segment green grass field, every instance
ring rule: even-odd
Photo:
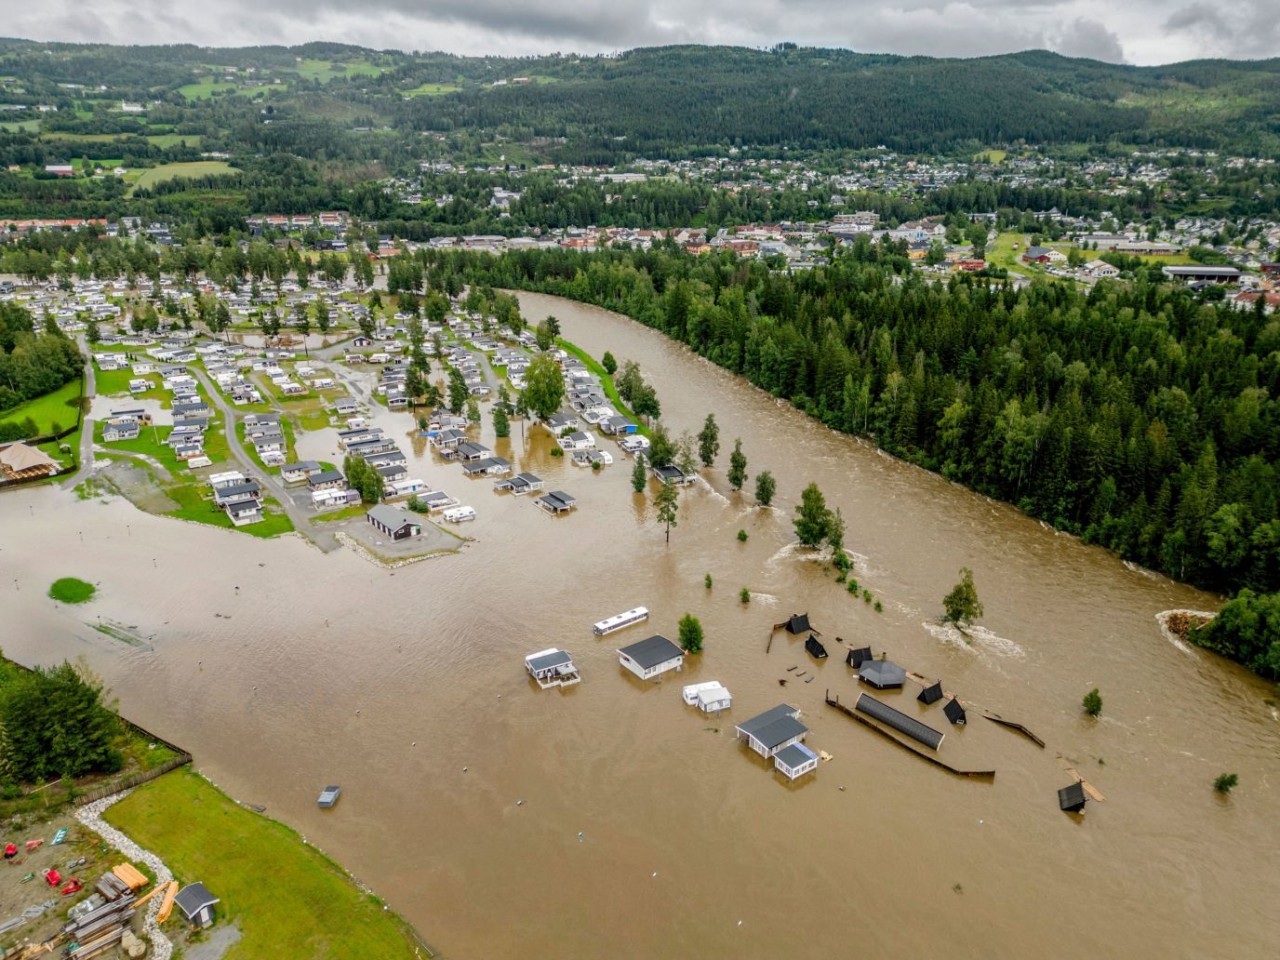
[[[439,96],[460,91],[462,87],[458,84],[445,82],[426,82],[417,87],[402,91],[402,96],[409,98],[420,96]]]
[[[335,63],[327,60],[313,59],[305,59],[295,65],[293,69],[304,80],[317,80],[325,84],[336,77],[361,75],[375,77],[384,72],[386,68],[378,66],[363,60],[359,61]]]
[[[1020,258],[1029,244],[1029,236],[1021,233],[1001,233],[994,242],[990,243],[986,249],[986,260],[993,265],[1024,274],[1035,272],[1038,268],[1022,262]],[[1015,244],[1019,245],[1014,249]]]
[[[137,188],[146,188],[175,178],[192,178],[240,172],[224,161],[199,161],[194,162],[165,164],[146,170],[136,184]]]
[[[211,498],[207,499],[208,487],[201,481],[165,486],[164,494],[180,505],[178,509],[164,515],[244,533],[264,539],[291,532],[295,529],[290,519],[280,506],[269,498],[263,500],[263,520],[237,528],[224,510],[215,506]]]
[[[182,882],[201,881],[221,902],[216,908],[219,923],[228,918],[239,927],[243,938],[226,952],[224,960],[256,960],[267,957],[303,957],[318,960],[358,957],[362,960],[411,960],[417,954],[407,926],[374,897],[361,891],[343,870],[285,826],[236,804],[201,776],[184,767],[143,786],[107,811],[105,818],[145,848],[159,854]]]
[[[152,145],[165,150],[170,147],[183,145],[193,148],[200,148],[203,138],[198,135],[182,135],[172,133],[149,135],[144,139]]]
[[[984,162],[994,164],[1002,163],[1006,159],[1008,152],[1004,150],[992,149],[987,149],[975,155],[974,162]]]
[[[19,422],[29,417],[35,421],[40,435],[56,432],[54,426],[64,429],[75,425],[77,418],[77,409],[79,402],[80,380],[77,379],[50,393],[26,402],[0,414],[0,422]]]
[[[205,77],[198,82],[189,84],[179,87],[178,92],[188,100],[202,100],[212,98],[216,92],[236,89],[237,85],[233,82],[216,79],[212,77]]]

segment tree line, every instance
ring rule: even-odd
[[[1280,588],[1280,406],[1280,321],[1256,309],[1243,311],[1204,301],[1185,289],[1150,283],[1101,283],[1086,293],[1064,284],[1036,284],[1023,289],[958,277],[941,284],[848,256],[810,272],[787,275],[729,256],[693,258],[662,246],[649,251],[524,251],[497,257],[442,251],[423,255],[431,275],[458,272],[486,284],[555,293],[629,314],[840,430],[870,438],[882,448],[1171,576],[1215,590],[1272,592]]]

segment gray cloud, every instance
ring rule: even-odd
[[[1161,63],[1206,56],[1280,56],[1280,18],[1274,15],[1275,0],[1237,0],[1228,13],[1204,0],[1132,0],[1118,7],[1108,0],[691,0],[369,0],[277,0],[269,4],[251,0],[0,0],[4,34],[35,39],[124,43],[193,43],[216,46],[332,40],[375,47],[505,55],[553,52],[609,52],[639,46],[691,42],[764,46],[783,40],[864,51],[947,56],[985,55],[1043,47],[1068,55],[1140,63]]]

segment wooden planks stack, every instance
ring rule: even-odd
[[[134,894],[149,883],[147,877],[129,863],[122,863],[112,868],[112,874],[129,888]]]
[[[113,873],[104,873],[95,886],[96,891],[106,900],[110,902],[115,902],[126,896],[132,897],[132,891],[127,883]]]
[[[63,927],[63,936],[78,944],[77,948],[67,955],[75,960],[87,960],[116,945],[122,937],[128,923],[134,914],[134,896],[127,891],[122,895]]]

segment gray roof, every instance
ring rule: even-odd
[[[219,898],[213,896],[201,882],[197,881],[183,888],[176,896],[174,902],[181,908],[188,919],[192,919],[205,907],[214,905],[220,902]]]
[[[618,650],[618,653],[626,655],[643,669],[648,669],[670,660],[683,656],[683,651],[672,641],[660,635],[655,635],[646,639]]]
[[[863,663],[859,669],[859,676],[862,680],[879,688],[902,686],[905,680],[905,670],[893,662],[885,660],[871,660]]]
[[[379,504],[370,508],[367,512],[367,517],[392,530],[397,530],[407,523],[421,526],[420,521],[407,512],[398,508],[383,504]]]
[[[780,704],[736,726],[737,730],[763,743],[769,748],[806,732],[807,728],[795,718],[799,708],[786,704]]]
[[[344,480],[343,476],[340,471],[335,469],[331,470],[326,470],[315,474],[309,478],[309,484],[313,486],[318,486],[326,483],[330,483]]]
[[[549,669],[554,667],[572,663],[571,655],[564,651],[556,651],[533,659],[528,661],[529,666],[535,671]]]
[[[775,758],[787,767],[796,768],[810,761],[817,759],[817,755],[801,744],[792,744],[775,753]]]
[[[285,465],[281,468],[282,472],[312,471],[318,469],[319,465],[318,462],[308,460],[291,463]]]
[[[943,740],[944,734],[912,717],[910,717],[864,693],[859,696],[855,709],[877,719],[894,729],[924,744],[932,749],[937,750]]]

